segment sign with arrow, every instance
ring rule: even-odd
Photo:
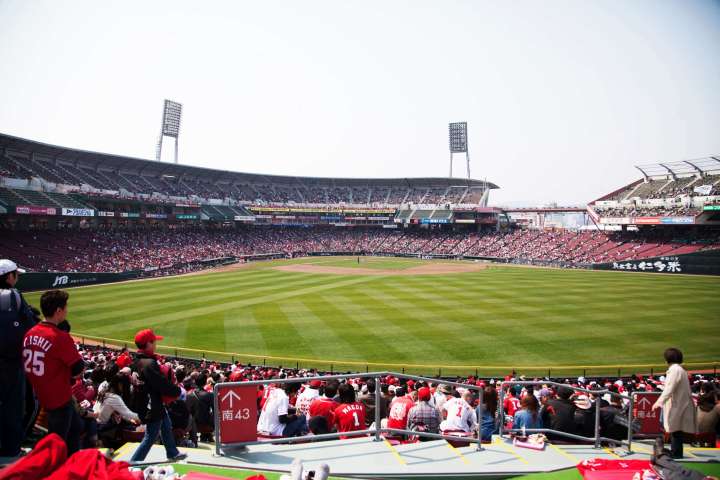
[[[638,435],[656,435],[663,433],[663,428],[660,419],[660,410],[653,411],[652,406],[660,396],[660,393],[654,392],[649,393],[633,393],[634,405],[633,417],[639,420],[641,425]]]
[[[219,429],[217,441],[223,444],[230,444],[257,440],[257,386],[230,385],[220,384],[217,389],[218,397],[218,408],[216,414],[219,420]]]

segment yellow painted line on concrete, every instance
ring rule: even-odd
[[[548,445],[556,451],[565,457],[570,460],[575,464],[580,463],[581,460],[568,452],[565,451],[559,447],[549,442],[547,442]]]
[[[706,451],[720,451],[720,448],[714,447],[685,447],[686,450]]]
[[[613,457],[617,459],[623,459],[613,451],[606,447],[604,447],[603,450],[607,453]]]
[[[385,444],[391,452],[398,462],[404,465],[407,465],[406,461],[403,459],[399,453],[390,442],[386,439],[383,440]]]
[[[469,461],[457,448],[450,444],[451,443],[446,442],[446,444],[450,450],[451,450],[458,455],[461,460],[466,464],[469,465],[470,463]]]
[[[120,456],[125,454],[132,446],[137,445],[134,443],[128,442],[123,445],[117,450],[116,450],[114,455],[113,458],[119,458]]]
[[[498,437],[494,437],[493,442],[495,444],[502,446],[506,451],[514,456],[519,460],[525,464],[529,466],[529,462],[526,459],[516,452],[514,448],[503,441]]]

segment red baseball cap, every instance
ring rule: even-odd
[[[321,382],[320,380],[312,380],[309,382],[309,386],[316,389],[320,387],[322,383]]]
[[[421,387],[418,391],[418,399],[422,401],[426,401],[430,400],[431,396],[430,388],[426,387]]]
[[[161,340],[165,337],[161,336],[155,335],[152,329],[145,329],[140,331],[135,335],[134,340],[136,344],[144,344]]]

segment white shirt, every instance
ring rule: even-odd
[[[279,417],[288,414],[289,398],[282,388],[274,388],[268,395],[260,415],[257,426],[257,431],[264,434],[275,436],[282,436],[285,425],[279,421]]]
[[[443,411],[447,412],[446,419],[440,424],[440,431],[456,430],[460,430],[468,433],[477,427],[477,416],[474,410],[466,401],[461,398],[452,397],[445,402],[442,407]]]
[[[298,414],[303,414],[307,417],[310,404],[314,399],[320,397],[319,392],[316,388],[307,387],[297,397],[295,406]]]
[[[130,421],[139,419],[138,415],[130,410],[124,403],[121,397],[113,393],[107,393],[102,402],[96,402],[93,408],[94,413],[98,414],[97,423],[104,424],[109,422],[113,413],[117,413],[124,419]]]

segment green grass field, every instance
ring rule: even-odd
[[[653,364],[662,367],[662,350],[671,345],[683,349],[686,362],[720,362],[720,278],[494,266],[484,271],[446,275],[348,275],[284,272],[271,267],[292,263],[311,263],[327,266],[358,267],[356,258],[318,258],[262,263],[231,271],[72,289],[68,311],[74,334],[112,338],[131,343],[136,330],[151,327],[166,338],[162,343],[171,347],[188,347],[199,351],[180,354],[226,359],[263,363],[308,366],[349,370],[386,369],[428,373],[468,373],[503,374],[514,368],[523,373],[544,373],[553,366],[553,375],[579,374],[584,366],[609,366],[588,369],[587,373],[617,373],[617,365]],[[378,269],[404,269],[428,263],[422,260],[363,258],[360,267]],[[39,304],[39,293],[26,295],[31,304]],[[624,371],[646,371],[650,368],[628,367]],[[209,352],[228,352],[227,356]]]

